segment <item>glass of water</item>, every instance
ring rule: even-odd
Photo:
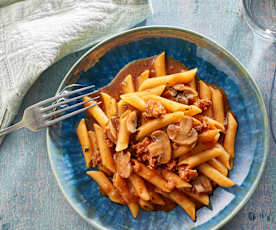
[[[276,0],[242,0],[246,17],[246,19],[250,27],[258,34],[265,38],[269,38],[276,39]]]

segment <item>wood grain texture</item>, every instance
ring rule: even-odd
[[[72,209],[63,196],[50,169],[46,148],[45,131],[34,133],[27,130],[20,130],[9,135],[4,142],[0,149],[0,229],[4,230],[49,229],[70,230],[77,229],[82,230],[93,229]],[[154,14],[148,18],[146,25],[168,25],[179,26],[199,32],[211,38],[226,48],[240,60],[248,69],[261,89],[266,105],[268,104],[273,72],[276,66],[276,49],[272,42],[260,39],[250,31],[243,17],[240,1],[232,0],[209,0],[152,0]],[[252,197],[242,210],[222,229],[227,230],[237,229],[246,230],[272,230],[276,229],[276,167],[276,145],[272,143],[266,169],[260,184]],[[38,101],[54,95],[59,83],[72,64],[85,52],[81,51],[66,57],[45,71],[31,89],[25,98],[17,119],[22,116],[24,108]]]

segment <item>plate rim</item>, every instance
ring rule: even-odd
[[[122,36],[126,34],[136,32],[142,30],[156,30],[160,29],[165,30],[176,30],[184,32],[204,39],[210,44],[214,46],[228,58],[241,70],[244,77],[251,82],[259,103],[261,107],[260,109],[264,114],[263,118],[264,128],[264,153],[261,164],[260,168],[254,181],[244,197],[240,203],[236,206],[232,212],[215,226],[211,229],[215,230],[220,228],[230,221],[244,206],[252,196],[256,190],[263,174],[266,165],[269,152],[270,144],[270,133],[268,116],[264,101],[260,90],[255,80],[249,73],[243,64],[231,53],[225,48],[209,37],[195,31],[175,26],[151,25],[147,26],[138,27],[117,33],[109,36],[105,39],[87,50],[72,66],[66,73],[61,82],[57,90],[55,95],[57,95],[62,89],[65,83],[69,77],[76,66],[88,55],[96,49],[118,37]],[[54,163],[50,149],[50,143],[49,127],[47,127],[46,132],[46,142],[47,150],[51,168],[58,185],[63,195],[72,208],[85,220],[92,226],[100,230],[109,230],[105,227],[88,218],[80,212],[78,208],[74,205],[71,199],[66,193],[58,177],[57,173],[55,169]]]

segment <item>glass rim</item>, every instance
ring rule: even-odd
[[[262,33],[259,31],[256,31],[255,28],[252,28],[256,33],[266,38],[276,38],[276,30],[274,31],[266,28],[256,21],[251,15],[251,14],[248,9],[245,1],[247,0],[242,0],[243,10],[244,8],[246,16],[248,19],[248,24],[252,27],[256,27],[260,30],[262,31]],[[251,23],[252,25],[249,24]]]

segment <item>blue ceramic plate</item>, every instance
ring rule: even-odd
[[[166,27],[143,27],[124,32],[105,40],[89,50],[72,68],[65,77],[60,86],[59,91],[67,85],[76,82],[86,85],[94,84],[99,88],[108,84],[121,68],[131,61],[155,55],[165,51],[167,55],[183,63],[189,68],[198,67],[198,76],[205,81],[215,84],[222,88],[228,96],[231,108],[237,117],[239,126],[236,143],[236,156],[233,169],[230,173],[230,178],[236,182],[236,186],[229,188],[217,188],[211,198],[211,207],[203,207],[197,213],[197,219],[194,223],[179,206],[173,212],[147,212],[141,211],[137,219],[133,219],[127,207],[116,204],[98,193],[98,186],[86,174],[85,162],[75,131],[78,122],[85,114],[66,120],[47,130],[47,145],[52,168],[61,189],[70,204],[85,220],[98,229],[114,229],[156,230],[217,229],[231,219],[242,207],[248,200],[256,188],[264,169],[268,152],[268,120],[263,100],[255,83],[243,66],[230,54],[214,42],[199,34],[178,28]]]

